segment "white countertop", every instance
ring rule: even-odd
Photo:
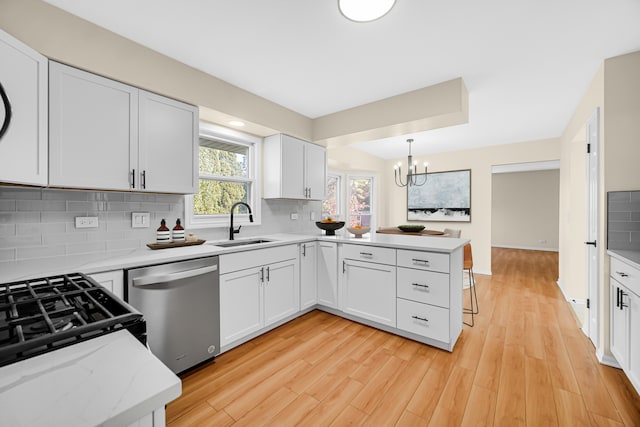
[[[611,256],[629,264],[638,269],[640,269],[640,251],[620,250],[608,250],[607,253]]]
[[[326,236],[320,233],[314,234],[278,234],[259,236],[261,238],[274,241],[254,245],[225,248],[214,246],[221,241],[211,241],[201,245],[155,250],[147,248],[109,253],[97,253],[56,257],[7,263],[3,263],[0,275],[0,283],[78,272],[88,274],[120,269],[124,269],[201,257],[212,256],[242,251],[318,240],[398,248],[402,249],[421,250],[450,253],[465,244],[470,240],[446,237],[379,234],[374,232],[362,238],[356,238],[345,231],[334,236]],[[235,240],[252,240],[259,237],[247,237]]]
[[[181,380],[128,332],[122,330],[28,359],[0,368],[0,425],[16,427],[56,426],[81,427],[100,425],[109,426],[119,426],[128,425],[179,397],[181,393]]]

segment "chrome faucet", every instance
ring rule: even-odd
[[[250,207],[247,203],[243,202],[237,202],[232,205],[230,212],[230,223],[229,236],[229,240],[234,240],[234,234],[240,233],[241,224],[236,230],[234,227],[234,212],[235,208],[239,205],[244,205],[248,209],[249,215],[249,222],[253,222],[252,212]]]

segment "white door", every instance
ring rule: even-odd
[[[253,268],[220,275],[220,332],[221,346],[227,345],[256,331],[261,328],[262,309],[261,286],[262,268]]]
[[[0,103],[0,162],[0,181],[5,182],[46,186],[48,181],[47,165],[48,137],[48,62],[45,57],[0,29],[0,89],[2,96]]]
[[[387,265],[351,260],[343,260],[344,266],[341,284],[342,293],[341,308],[344,312],[390,326],[396,327],[396,267]]]
[[[316,267],[317,263],[316,242],[311,242],[309,243],[304,243],[300,245],[300,304],[302,309],[312,306],[317,302],[317,271]]]
[[[267,326],[277,321],[285,318],[298,312],[300,307],[298,272],[297,265],[298,261],[295,259],[271,264],[264,267],[263,295],[264,299],[264,326]]]
[[[138,90],[115,81],[60,64],[51,61],[50,65],[49,160],[49,184],[54,186],[73,187],[113,190],[130,190],[133,184],[131,164],[137,164],[138,116]]]
[[[337,292],[338,288],[337,281],[338,266],[337,251],[337,244],[329,242],[318,242],[317,271],[317,292],[318,304],[333,308],[338,308],[338,296]]]
[[[198,192],[198,129],[199,119],[197,107],[179,102],[168,98],[140,90],[139,99],[139,156],[138,175],[137,179],[140,185],[136,188],[142,190],[193,194]]]
[[[589,308],[588,315],[588,321],[584,324],[586,328],[585,333],[593,343],[597,350],[599,347],[599,309],[598,286],[599,262],[599,250],[596,244],[604,242],[597,242],[599,227],[598,209],[599,203],[598,197],[599,187],[599,109],[596,109],[586,124],[587,142],[587,228],[587,286],[588,304]]]

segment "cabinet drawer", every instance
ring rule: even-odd
[[[640,271],[636,268],[624,262],[612,257],[610,260],[610,276],[628,288],[637,295],[640,295]]]
[[[399,266],[440,272],[449,273],[449,254],[429,252],[402,250],[397,250],[397,265]]]
[[[446,308],[449,307],[449,274],[399,267],[397,270],[397,296],[408,300],[435,305]]]
[[[227,254],[220,255],[220,264],[219,269],[221,274],[237,271],[259,266],[292,259],[298,258],[298,245],[286,245],[277,247],[243,251]]]
[[[433,339],[445,342],[449,342],[449,310],[444,308],[434,306],[398,298],[397,301],[397,328]]]
[[[383,264],[394,265],[396,264],[396,250],[389,248],[371,246],[348,244],[344,244],[342,250],[343,258],[358,260]]]

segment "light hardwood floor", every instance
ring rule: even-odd
[[[474,328],[466,326],[452,354],[318,311],[314,311],[222,355],[215,361],[183,377],[183,395],[167,407],[168,426],[297,426],[360,425],[383,426],[640,426],[640,398],[621,371],[598,364],[592,344],[582,333],[555,283],[558,275],[557,253],[493,248],[493,276],[476,275],[480,311]]]

